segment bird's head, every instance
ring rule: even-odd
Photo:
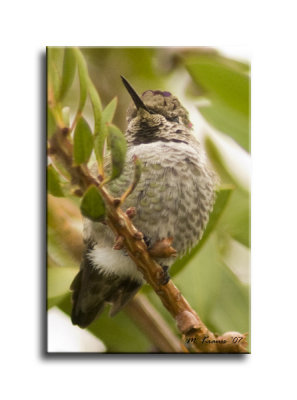
[[[127,113],[128,128],[126,134],[128,144],[135,144],[150,143],[156,141],[166,141],[183,142],[188,143],[193,136],[191,132],[192,125],[189,119],[187,110],[180,104],[179,100],[168,91],[152,90],[147,90],[140,97],[123,76],[122,78],[123,82],[133,101],[129,107]]]

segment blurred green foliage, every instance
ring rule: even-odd
[[[203,96],[209,100],[209,104],[199,107],[200,113],[217,129],[231,136],[244,148],[249,152],[250,146],[250,137],[249,133],[250,117],[250,84],[248,74],[236,65],[229,63],[223,58],[206,56],[202,56],[191,57],[186,61],[186,66],[196,85],[201,88],[203,92]]]
[[[151,89],[168,90],[175,94],[175,82],[185,80],[182,98],[197,104],[197,112],[218,132],[234,139],[242,148],[238,152],[250,151],[250,65],[225,57],[212,48],[87,48],[77,49],[49,48],[48,53],[48,80],[59,103],[57,107],[66,125],[70,126],[63,111],[66,107],[70,107],[70,122],[81,110],[83,117],[79,121],[74,136],[75,159],[77,163],[97,160],[99,165],[103,165],[104,138],[109,134],[105,124],[113,122],[111,132],[115,135],[122,135],[116,126],[125,131],[125,115],[130,99],[120,80],[120,75],[125,76],[139,92]],[[230,237],[244,246],[248,256],[250,244],[250,196],[248,190],[239,184],[221,157],[220,148],[213,135],[208,135],[206,130],[204,137],[205,150],[212,165],[221,179],[221,185],[218,189],[217,200],[206,231],[199,244],[181,259],[176,261],[171,270],[175,283],[208,327],[214,332],[239,331],[243,333],[249,331],[249,283],[241,280],[223,258],[223,250]],[[48,308],[56,305],[69,315],[71,306],[69,287],[79,263],[65,244],[59,230],[59,224],[53,216],[55,209],[48,206]],[[87,329],[104,341],[109,352],[141,352],[150,351],[152,344],[123,311],[113,318],[108,317],[106,309],[104,314]],[[63,183],[65,179],[50,165],[48,171],[48,192],[54,196],[64,196]],[[174,322],[153,291],[146,285],[142,291],[177,333]],[[48,137],[54,133],[57,116],[49,103],[48,116]],[[246,268],[246,259],[238,259],[238,269]],[[67,194],[68,201],[77,208],[79,202]],[[120,173],[121,165],[114,165],[114,177]],[[123,159],[124,151],[121,145],[116,151]],[[74,222],[79,223],[79,216],[68,217]]]

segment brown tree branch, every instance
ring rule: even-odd
[[[164,272],[162,268],[149,254],[145,243],[140,232],[135,228],[127,214],[119,207],[119,203],[109,194],[105,187],[101,185],[90,173],[87,167],[83,165],[76,167],[72,166],[72,145],[68,140],[63,131],[58,129],[50,140],[49,152],[52,157],[57,159],[62,162],[72,177],[72,183],[79,186],[83,192],[89,185],[94,184],[99,190],[105,202],[107,210],[107,223],[116,236],[114,237],[122,236],[124,245],[129,255],[143,275],[146,282],[150,284],[161,300],[163,304],[176,321],[178,329],[184,336],[185,342],[190,351],[196,352],[211,353],[231,352],[236,353],[246,352],[246,336],[238,333],[227,333],[222,336],[217,337],[210,331],[206,327],[181,293],[171,280],[165,285],[162,284],[162,279]],[[236,340],[235,344],[234,339],[240,337],[240,341]]]

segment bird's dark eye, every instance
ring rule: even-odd
[[[178,124],[179,120],[179,118],[177,115],[176,117],[168,118],[167,117],[168,121],[173,122],[177,122]]]

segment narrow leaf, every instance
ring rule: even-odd
[[[94,134],[95,136],[101,132],[102,122],[102,113],[101,115],[102,108],[101,101],[98,93],[94,85],[90,79],[88,78],[87,84],[88,86],[88,91],[90,98],[93,110],[94,118]]]
[[[229,106],[227,104],[215,99],[211,99],[210,105],[199,106],[199,111],[206,120],[216,129],[230,136],[231,137],[248,152],[250,151],[250,122],[249,117],[241,113]]]
[[[207,92],[211,93],[235,110],[249,117],[249,86],[250,88],[249,77],[245,74],[240,72],[236,69],[209,58],[202,57],[198,57],[193,59],[186,64],[188,70],[194,81],[198,86],[202,86]]]
[[[221,261],[217,272],[220,278],[220,286],[217,291],[216,299],[208,313],[208,317],[212,324],[219,328],[220,332],[232,331],[233,330],[241,332],[245,332],[249,331],[249,313],[250,307],[249,290],[247,286],[241,283],[237,276]]]
[[[118,101],[117,97],[116,97],[110,101],[110,102],[105,108],[102,113],[102,122],[105,123],[111,123],[113,119],[117,105]]]
[[[71,86],[74,79],[76,67],[76,60],[75,53],[72,48],[66,48],[64,53],[63,68],[62,75],[62,79],[59,97],[60,100],[64,100],[63,99],[67,93]]]
[[[104,150],[105,141],[107,136],[107,129],[106,124],[102,129],[102,130],[99,134],[95,136],[94,144],[94,148],[97,161],[99,169],[100,171],[100,165],[103,169]]]
[[[205,242],[217,224],[228,202],[230,195],[233,191],[233,187],[229,186],[223,187],[217,192],[217,196],[213,211],[210,215],[208,223],[205,231],[201,239],[197,245],[187,254],[183,257],[175,262],[171,268],[171,276],[179,271],[198,253]]]
[[[133,192],[139,181],[141,176],[142,170],[142,164],[141,162],[136,155],[133,156],[134,170],[134,175],[133,180],[131,184],[121,197],[122,201],[123,203],[127,197]],[[120,178],[119,182],[121,180]]]
[[[223,232],[227,232],[231,237],[241,243],[246,247],[250,247],[250,194],[244,191],[239,188],[233,191],[227,206],[218,224],[218,230]]]
[[[48,81],[48,85],[49,97],[53,99],[55,103],[58,99],[60,91],[61,79],[61,78],[59,74],[58,67],[59,49],[55,48],[48,48],[47,51],[47,59]]]
[[[87,190],[84,195],[82,199],[80,208],[81,210],[82,215],[96,222],[99,222],[104,220],[106,212],[105,209],[105,204],[98,189],[93,185],[91,185]]]
[[[86,101],[88,89],[88,71],[87,67],[86,62],[82,54],[78,48],[74,48],[73,50],[75,55],[78,67],[78,72],[80,84],[80,97],[78,109],[78,112],[81,112],[83,109]]]
[[[73,149],[74,155],[74,160],[75,164],[79,165],[79,164],[88,162],[93,148],[93,137],[89,126],[85,119],[81,117],[78,122],[75,129],[74,136],[74,145]]]
[[[193,57],[187,60],[186,66],[195,83],[202,92],[204,96],[210,101],[210,105],[204,105],[199,107],[199,111],[208,122],[214,127],[224,133],[229,135],[239,143],[242,147],[248,151],[250,150],[250,79],[248,75],[238,68],[238,65],[233,62],[228,62],[224,59],[217,58],[217,59],[205,56]]]
[[[64,197],[64,195],[63,191],[61,187],[61,183],[59,177],[59,175],[53,167],[52,165],[49,165],[47,171],[47,183],[48,193],[56,197]]]
[[[115,179],[119,177],[123,170],[125,162],[127,147],[126,141],[124,136],[120,130],[114,125],[108,125],[108,140],[110,148],[112,161],[112,170],[111,179]]]
[[[232,170],[229,171],[225,165],[224,161],[219,152],[219,148],[217,147],[216,143],[212,141],[210,137],[207,137],[205,141],[205,147],[207,151],[208,157],[212,163],[220,177],[222,182],[234,184],[236,187],[231,196],[227,206],[219,222],[217,227],[220,231],[228,233],[231,237],[244,245],[250,247],[250,194],[246,187],[243,187],[239,181],[232,174]]]
[[[140,179],[142,171],[142,163],[137,156],[134,156],[133,160],[134,164],[134,176],[132,184],[132,191],[136,187]]]
[[[51,109],[48,106],[47,111],[47,137],[49,138],[55,133],[56,129],[57,128],[55,119]]]
[[[233,173],[233,170],[229,168],[221,154],[220,149],[216,142],[209,136],[206,136],[204,140],[204,146],[206,150],[208,158],[210,161],[216,172],[219,176],[222,184],[232,184],[236,186],[239,186],[245,190],[246,190],[239,181]]]

